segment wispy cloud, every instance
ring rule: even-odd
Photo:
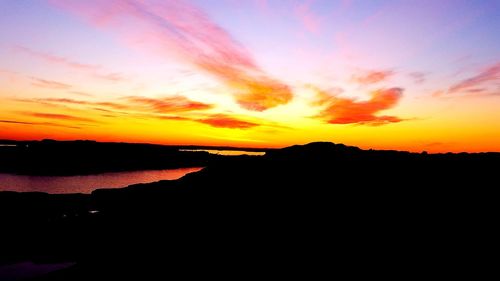
[[[292,98],[292,93],[288,86],[268,76],[257,64],[249,52],[226,31],[214,22],[200,9],[184,1],[177,0],[159,1],[146,0],[142,1],[118,0],[100,1],[96,0],[76,1],[51,0],[50,3],[84,18],[97,27],[108,29],[118,34],[128,42],[134,42],[135,46],[146,47],[148,52],[152,49],[161,54],[176,52],[183,60],[194,65],[218,78],[233,90],[236,102],[245,109],[257,111],[261,111],[288,103]],[[135,25],[130,25],[131,20],[135,21]]]
[[[176,121],[187,121],[200,123],[211,126],[217,128],[242,129],[248,129],[263,125],[261,124],[241,119],[240,117],[227,115],[228,114],[201,114],[202,117],[192,117],[169,115],[150,115],[150,117],[157,119],[163,120]]]
[[[111,101],[99,101],[65,98],[50,98],[28,99],[18,99],[18,101],[37,103],[48,105],[69,105],[84,106],[93,109],[102,111],[113,112],[112,110],[122,110],[121,114],[126,114],[132,112],[154,113],[169,114],[181,113],[206,110],[214,108],[214,105],[191,100],[182,96],[173,96],[157,98],[153,98],[134,96],[130,96]]]
[[[195,121],[194,119],[186,117],[178,116],[160,115],[155,115],[154,118],[163,120],[178,121]]]
[[[9,82],[11,83],[15,83],[19,81],[20,80],[24,80],[25,78],[17,72],[4,69],[0,69],[0,79],[4,79]]]
[[[50,119],[61,120],[72,121],[85,122],[98,123],[97,121],[89,118],[82,117],[70,115],[62,114],[45,113],[37,112],[24,112],[23,114],[27,116],[30,116],[39,118]]]
[[[98,65],[88,64],[78,62],[62,57],[48,53],[37,51],[27,47],[21,46],[13,47],[15,51],[23,53],[35,58],[40,59],[50,64],[54,64],[80,71],[99,79],[106,80],[114,82],[120,81],[124,79],[123,75],[119,73],[110,73],[105,71],[102,66]]]
[[[320,29],[321,25],[322,19],[319,15],[315,14],[311,9],[311,7],[314,2],[313,0],[308,0],[310,1],[305,1],[298,4],[295,8],[295,14],[306,30],[312,33],[318,33]]]
[[[392,108],[398,103],[402,96],[403,89],[399,88],[392,88],[388,89],[381,89],[371,93],[371,99],[364,101],[358,101],[352,98],[340,97],[334,94],[316,89],[317,99],[315,104],[324,107],[316,117],[326,121],[328,124],[362,124],[375,126],[398,122],[404,120],[395,116],[378,115],[379,112]]]
[[[412,72],[408,74],[410,78],[412,78],[415,84],[421,84],[425,82],[427,78],[427,73],[423,72]]]
[[[486,89],[488,88],[471,88],[466,90],[464,90],[468,93],[483,93],[488,90]]]
[[[81,127],[76,126],[72,126],[64,125],[56,123],[48,122],[28,122],[24,121],[6,120],[0,120],[0,123],[14,124],[19,125],[23,125],[48,126],[62,127],[66,128],[77,129],[81,129]]]
[[[105,112],[105,117],[115,117],[124,115],[131,116],[135,118],[150,118],[173,121],[186,121],[199,123],[218,128],[243,129],[248,129],[260,126],[266,126],[278,128],[288,128],[283,126],[269,122],[259,122],[246,120],[238,116],[234,116],[226,114],[216,114],[203,112],[214,107],[213,105],[200,102],[194,101],[182,96],[174,96],[159,98],[151,98],[132,96],[132,97],[119,98],[117,102],[80,100],[67,98],[22,99],[18,101],[44,104],[49,105],[57,105],[61,104],[68,105],[84,106],[93,110]],[[98,121],[83,117],[62,114],[44,113],[17,112],[26,116],[49,119],[98,123]]]
[[[94,76],[100,79],[107,80],[113,82],[118,82],[123,80],[126,78],[122,75],[124,74],[116,73],[104,73],[106,74],[95,73]]]
[[[47,80],[34,77],[31,77],[32,81],[32,83],[31,84],[38,87],[54,89],[68,89],[72,87],[71,85],[64,83],[56,81],[51,80]]]
[[[15,46],[13,50],[20,52],[30,55],[30,56],[44,60],[49,63],[62,65],[70,68],[82,70],[90,70],[95,71],[100,69],[100,66],[96,65],[86,64],[80,63],[61,57],[57,56],[47,53],[41,52],[22,46]]]
[[[245,129],[252,128],[258,126],[259,126],[259,124],[247,121],[240,120],[234,117],[222,114],[217,114],[206,118],[193,120],[202,123],[207,124],[213,127],[222,128]]]
[[[479,73],[473,76],[463,80],[453,85],[449,88],[448,93],[467,92],[478,92],[474,89],[480,89],[489,86],[492,82],[496,87],[500,87],[500,62],[498,62],[488,67],[487,67]]]
[[[214,107],[213,105],[200,102],[194,101],[182,96],[175,96],[160,98],[151,98],[135,96],[124,98],[131,104],[142,105],[148,107],[150,111],[154,112],[163,113],[171,113],[191,111],[201,110],[205,110],[210,109]]]
[[[394,75],[394,71],[390,70],[371,70],[369,71],[363,71],[352,76],[352,80],[357,83],[364,85],[368,85],[377,83],[386,80],[393,75]]]
[[[436,90],[432,92],[431,96],[435,97],[439,97],[443,95],[445,92],[446,91],[440,90]]]
[[[255,5],[259,10],[260,12],[264,14],[268,14],[270,11],[270,9],[269,4],[267,0],[255,0],[253,1]]]
[[[130,107],[127,105],[122,104],[113,102],[95,102],[91,101],[79,100],[67,98],[45,98],[43,99],[39,99],[33,100],[38,102],[47,103],[57,103],[70,104],[83,105],[96,106],[100,106],[107,107],[115,109],[126,109]]]
[[[69,91],[68,93],[75,95],[88,97],[92,97],[93,95],[91,94],[79,91]]]

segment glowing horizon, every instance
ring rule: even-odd
[[[500,19],[500,2],[496,0],[482,1],[446,0],[390,1],[320,0],[290,1],[256,0],[241,1],[227,0],[142,0],[101,0],[73,1],[69,0],[11,1],[0,1],[0,139],[28,140],[49,138],[61,140],[90,139],[100,141],[135,142],[187,145],[205,145],[272,148],[318,141],[328,141],[365,148],[439,152],[457,152],[500,151]]]

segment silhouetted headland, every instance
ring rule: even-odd
[[[415,253],[425,253],[437,239],[447,251],[456,251],[457,234],[472,226],[478,230],[495,207],[489,194],[497,177],[497,170],[500,165],[500,153],[484,153],[434,154],[368,150],[332,143],[313,143],[268,151],[265,156],[207,157],[205,153],[196,154],[188,160],[178,160],[182,165],[205,160],[206,168],[177,180],[135,185],[120,189],[99,189],[88,195],[76,194],[54,195],[42,193],[0,192],[0,208],[2,219],[2,254],[0,263],[30,260],[76,262],[72,267],[51,273],[38,280],[83,280],[132,276],[144,277],[149,274],[191,277],[195,275],[230,277],[234,270],[246,276],[254,276],[283,274],[310,277],[330,271],[325,256],[342,253],[347,260],[361,250],[375,253],[393,251],[397,245]],[[114,150],[111,155],[120,155],[122,160],[130,157],[127,168],[137,164],[136,156],[144,162],[150,157],[158,159],[150,150],[161,151],[165,149],[147,146],[130,153],[123,144],[127,151]],[[165,148],[166,154],[175,152]]]
[[[0,143],[6,145],[0,147],[0,173],[10,173],[32,175],[79,175],[138,170],[163,169],[206,166],[209,161],[219,159],[219,155],[213,155],[203,151],[191,151],[203,149],[255,151],[269,151],[269,149],[222,147],[192,146],[173,146],[132,143],[107,143],[91,141],[56,141],[52,140],[34,141],[5,141],[0,141]]]

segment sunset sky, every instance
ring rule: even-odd
[[[402,1],[376,0],[193,0],[189,1],[171,0],[0,0],[0,139],[28,140],[49,138],[63,140],[82,139],[169,144],[220,145],[252,147],[280,147],[317,141],[329,141],[368,148],[439,152],[452,151],[500,151],[500,0],[406,0]]]

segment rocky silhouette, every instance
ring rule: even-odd
[[[457,226],[476,225],[486,220],[494,205],[490,195],[500,162],[500,153],[454,154],[434,154],[368,150],[332,143],[312,143],[268,151],[265,156],[251,156],[211,157],[204,153],[196,154],[187,160],[173,148],[141,147],[133,152],[124,144],[115,144],[113,151],[123,159],[138,157],[145,161],[150,156],[157,159],[148,149],[157,150],[180,157],[175,162],[184,165],[205,163],[207,168],[177,180],[135,185],[120,189],[99,189],[88,195],[0,192],[0,213],[2,224],[2,251],[0,263],[6,264],[24,260],[74,262],[73,266],[41,276],[36,280],[84,280],[133,277],[163,276],[188,278],[198,276],[228,278],[270,276],[289,276],[313,278],[331,272],[329,257],[339,255],[346,261],[361,250],[374,253],[395,250],[399,244],[406,251],[425,251],[431,242],[444,238],[442,245],[452,252],[453,234]],[[129,168],[139,163],[132,159],[128,164],[118,163],[118,169]],[[166,167],[155,164],[147,168]],[[110,168],[110,160],[102,160]],[[51,169],[60,166],[51,164]]]
[[[0,146],[0,172],[33,175],[77,175],[136,170],[163,169],[199,166],[207,165],[210,160],[219,157],[202,151],[185,151],[208,148],[201,146],[170,146],[146,144],[114,143],[104,143],[92,141],[64,141],[44,140],[42,141],[0,141],[9,146]],[[237,148],[246,151],[270,151],[267,149]],[[235,148],[221,147],[208,147],[212,149],[226,150]]]

